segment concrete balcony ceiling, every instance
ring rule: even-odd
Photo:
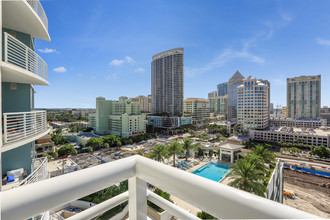
[[[48,31],[48,21],[45,13],[39,1],[40,0],[20,0],[16,1],[3,1],[2,3],[3,23],[3,27],[25,33],[29,34],[34,37],[44,40],[50,41],[50,37]]]

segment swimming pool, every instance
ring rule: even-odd
[[[228,166],[216,163],[210,162],[193,171],[192,173],[214,181],[219,182],[229,173],[231,169]]]

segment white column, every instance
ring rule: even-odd
[[[234,163],[234,153],[235,152],[231,151],[231,163]]]
[[[129,179],[129,198],[128,202],[129,208],[129,218],[130,220],[134,220],[147,219],[147,185],[145,181],[137,177],[133,177]]]
[[[220,148],[220,161],[222,161],[222,150]]]

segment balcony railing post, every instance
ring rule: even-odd
[[[5,37],[4,42],[4,61],[7,62],[8,62],[8,35],[6,31],[4,34]]]
[[[7,141],[7,116],[8,115],[4,114],[4,121],[3,125],[4,133],[4,142],[6,145]]]
[[[131,177],[133,178],[129,178],[128,182],[129,190],[129,198],[128,202],[129,208],[129,216],[130,220],[134,220],[147,219],[147,185],[145,181],[137,177]]]
[[[23,131],[24,137],[28,136],[26,134],[26,115],[24,112],[23,117]]]

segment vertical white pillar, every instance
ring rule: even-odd
[[[222,150],[220,148],[220,161],[222,161]]]
[[[231,163],[234,163],[234,154],[232,150],[231,153]]]
[[[137,177],[133,177],[128,180],[129,191],[129,198],[128,202],[129,208],[129,219],[132,220],[142,220],[147,219],[147,185],[145,181]]]
[[[1,153],[2,146],[2,75],[1,71],[2,61],[2,51],[3,51],[2,47],[2,43],[0,43],[0,177],[2,177],[2,151]],[[0,42],[2,42],[2,1],[0,1],[0,32],[1,30],[0,38]],[[0,192],[2,189],[2,181],[0,181]],[[1,216],[0,218],[1,220]]]

